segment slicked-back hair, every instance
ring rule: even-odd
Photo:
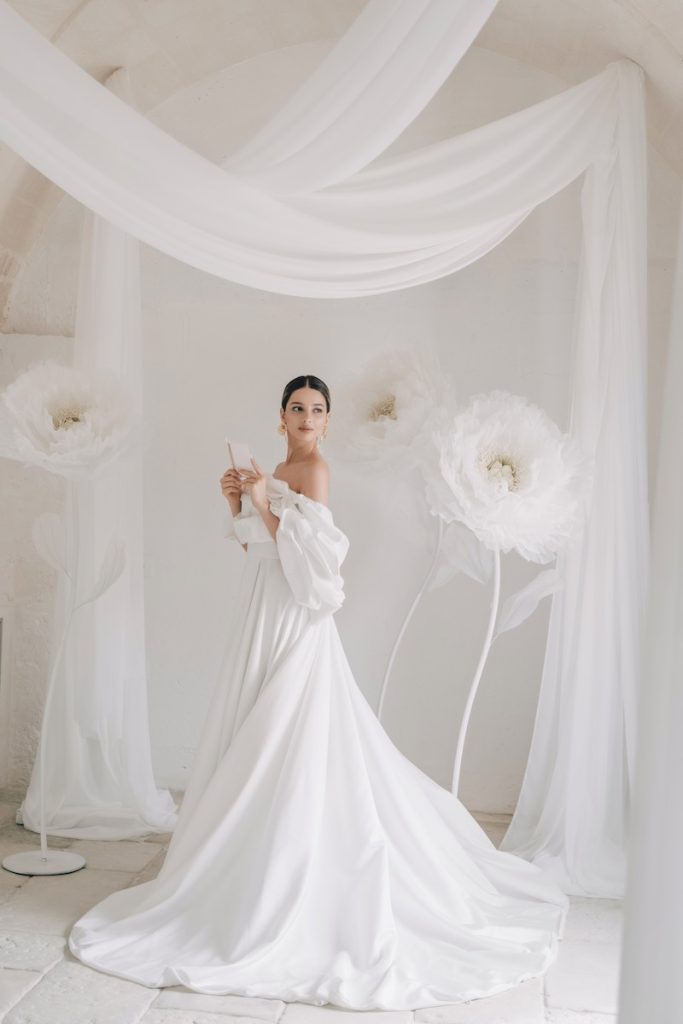
[[[318,391],[322,394],[325,400],[328,412],[330,411],[331,405],[330,393],[327,385],[319,377],[312,375],[301,375],[290,380],[286,385],[283,392],[281,406],[282,410],[284,411],[293,392],[301,388],[308,387]]]

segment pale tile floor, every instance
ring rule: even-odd
[[[83,912],[110,892],[154,877],[161,866],[169,836],[154,836],[141,841],[89,841],[52,838],[49,845],[81,851],[88,865],[72,875],[46,878],[19,876],[0,868],[0,1020],[5,1024],[236,1024],[236,1018],[273,1024],[349,1024],[350,1018],[361,1017],[381,1024],[457,1024],[615,1024],[622,901],[573,898],[558,958],[543,978],[534,979],[508,991],[486,999],[416,1011],[351,1013],[340,1009],[232,996],[203,996],[180,987],[155,991],[84,967],[65,947],[65,934]],[[37,835],[14,824],[20,793],[0,793],[0,860],[9,852],[39,845]],[[501,815],[477,815],[494,843],[499,843],[509,819]]]

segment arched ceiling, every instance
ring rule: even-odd
[[[363,0],[90,0],[11,0],[12,6],[37,29],[101,82],[117,67],[126,66],[139,110],[148,112],[174,93],[219,71],[263,53],[311,41],[338,38],[364,5]],[[683,179],[683,11],[679,0],[501,0],[476,41],[478,45],[519,60],[566,80],[569,85],[598,72],[608,62],[625,55],[639,63],[646,73],[649,141]],[[4,321],[13,284],[45,220],[61,195],[60,191],[6,148],[0,148],[0,328]]]

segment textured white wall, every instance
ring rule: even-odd
[[[146,410],[150,436],[145,488],[148,661],[152,739],[159,782],[184,785],[226,639],[225,626],[244,555],[238,546],[221,538],[219,476],[225,466],[223,438],[227,432],[249,438],[260,463],[271,470],[284,452],[277,428],[279,396],[288,378],[310,371],[326,379],[335,398],[335,382],[377,350],[436,345],[463,401],[474,392],[499,387],[525,394],[566,426],[569,396],[570,338],[578,246],[578,187],[577,183],[539,209],[498,249],[457,275],[416,289],[362,300],[303,300],[262,293],[214,279],[146,248],[143,269]],[[393,639],[429,561],[432,536],[409,485],[371,484],[333,466],[332,507],[352,543],[345,569],[347,599],[336,620],[359,685],[374,704]],[[387,729],[403,752],[445,785],[449,781],[457,726],[485,624],[489,594],[468,579],[458,579],[424,599],[400,649],[386,708]],[[548,608],[495,645],[475,708],[463,770],[463,798],[474,809],[508,811],[513,808],[526,761],[541,673]],[[303,78],[329,44],[292,47],[238,65],[172,98],[156,111],[155,120],[214,159],[221,159]],[[474,126],[562,90],[564,82],[516,61],[476,47],[396,149],[421,144]],[[25,331],[55,333],[71,325],[80,209],[65,198],[36,248],[15,293],[11,321]],[[650,225],[652,441],[656,443],[661,358],[667,330],[680,182],[655,153],[651,153]],[[4,533],[0,571],[6,591],[39,602],[43,618],[50,608],[51,583],[31,552],[27,521],[47,503],[58,501],[58,486],[2,465],[0,482],[15,481],[3,506]],[[26,779],[45,675],[44,632],[32,621],[19,624],[24,654],[17,650],[13,719],[17,738],[12,760],[12,780]],[[3,338],[3,380],[38,354],[36,338]],[[503,597],[524,583],[537,570],[514,556],[504,558]],[[45,338],[42,346],[66,358],[68,342]]]

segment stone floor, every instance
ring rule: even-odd
[[[89,969],[73,957],[64,944],[71,924],[87,909],[113,891],[153,878],[162,864],[169,836],[155,836],[139,841],[95,841],[50,839],[50,845],[80,852],[86,857],[87,867],[71,875],[41,878],[16,875],[0,868],[0,1022],[10,1024],[235,1024],[235,1017],[273,1024],[330,1024],[344,1017],[382,1018],[384,1024],[445,1024],[615,1024],[622,901],[574,898],[557,960],[542,979],[534,979],[506,992],[470,1003],[408,1011],[351,1013],[332,1007],[320,1007],[265,999],[199,995],[181,987],[153,990]],[[10,852],[39,846],[38,836],[13,823],[20,794],[0,793],[0,860]],[[494,843],[499,843],[509,819],[500,815],[476,815]]]

